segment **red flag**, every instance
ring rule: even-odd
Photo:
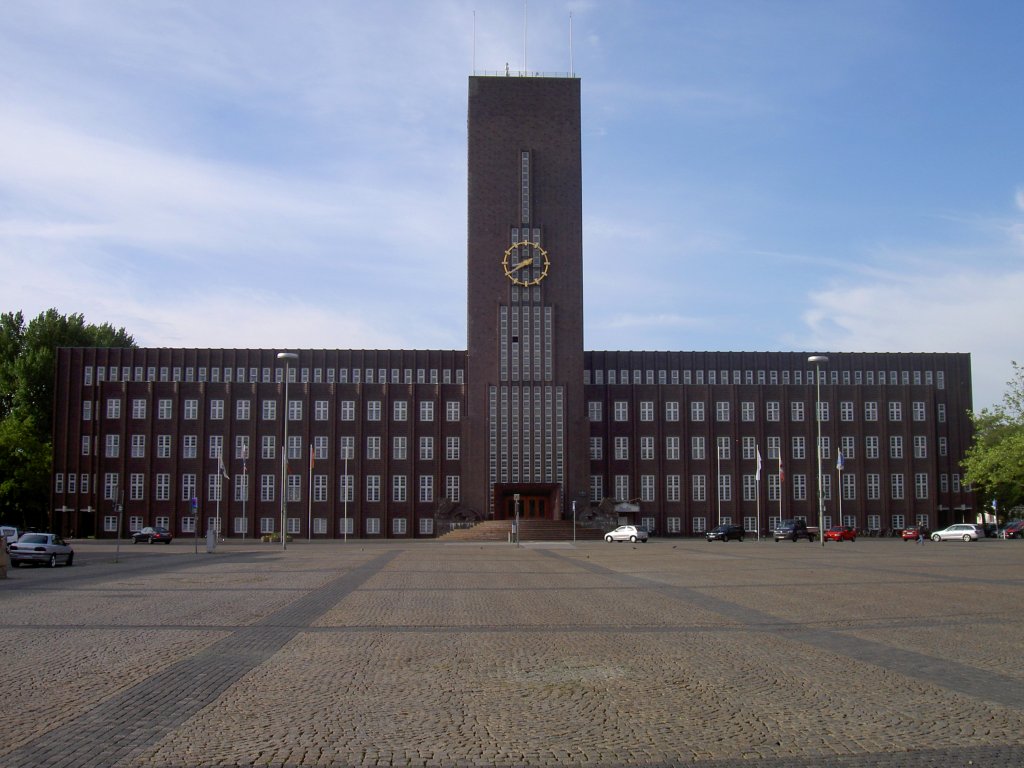
[[[780,484],[784,482],[785,478],[782,460],[780,453],[779,462],[779,472]]]

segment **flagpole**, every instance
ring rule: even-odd
[[[759,447],[755,446],[756,458],[755,487],[756,510],[757,520],[756,524],[757,528],[756,535],[756,540],[760,543],[761,533],[760,506],[760,482],[762,463]]]
[[[844,525],[842,513],[842,474],[844,466],[844,458],[841,449],[838,454],[837,464],[838,478],[838,507],[839,525]]]
[[[717,525],[721,526],[721,474],[720,470],[721,460],[721,447],[718,443],[716,437],[717,475],[716,479],[717,495],[717,506],[718,520]]]
[[[246,538],[247,528],[246,503],[249,489],[247,475],[247,448],[243,448],[243,486],[242,503],[243,531],[242,536],[243,540]]]
[[[784,473],[781,455],[781,445],[778,459],[779,469],[779,516],[780,522],[784,519],[783,512],[784,480]]]

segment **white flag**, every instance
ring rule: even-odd
[[[756,469],[755,478],[758,482],[761,476],[762,462],[761,453],[760,455],[759,447],[756,447]]]

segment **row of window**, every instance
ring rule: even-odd
[[[278,522],[277,517],[262,517],[257,520],[259,528],[258,535],[275,533]],[[233,517],[232,522],[233,532],[238,535],[251,535],[249,517]],[[354,519],[350,517],[338,517],[338,535],[354,535]],[[393,535],[406,535],[408,530],[407,519],[403,517],[394,517],[391,521],[391,531]],[[365,530],[366,535],[378,535],[381,531],[381,519],[377,517],[364,518]],[[194,515],[180,518],[180,534],[194,534],[196,521]],[[328,519],[323,517],[313,517],[313,535],[326,535]],[[420,518],[418,527],[420,535],[433,535],[434,529],[433,518]],[[288,517],[286,521],[286,533],[294,535],[301,533],[301,518]],[[117,516],[109,515],[103,517],[103,531],[109,533],[116,533],[118,524]],[[145,524],[143,516],[130,516],[128,520],[130,532],[140,530]],[[207,528],[219,532],[221,527],[221,519],[215,516],[207,516]],[[153,524],[170,530],[170,516],[155,516]]]
[[[210,367],[146,367],[138,366],[95,366],[95,382],[168,382],[255,383],[282,383],[284,379],[284,367]],[[288,381],[306,383],[371,384],[375,383],[408,384],[463,384],[465,372],[461,369],[415,368],[415,380],[412,368],[364,368],[296,368],[288,366]],[[83,374],[84,386],[92,386],[94,381],[94,366],[85,366]]]
[[[259,484],[259,502],[276,502],[277,474],[254,475]],[[382,502],[382,476],[378,474],[364,475],[364,500],[371,503]],[[708,476],[694,473],[690,478],[690,499],[695,502],[708,502]],[[154,477],[154,501],[169,501],[171,497],[171,473],[155,473]],[[391,502],[408,502],[408,474],[391,475]],[[143,473],[129,473],[129,501],[145,501],[146,477]],[[670,474],[665,476],[665,502],[682,501],[682,475]],[[759,474],[745,474],[740,477],[743,501],[752,502],[758,498]],[[311,488],[312,502],[327,502],[329,475],[313,474]],[[656,502],[656,475],[643,473],[640,478],[639,501]],[[355,501],[355,475],[343,474],[338,477],[338,501]],[[207,476],[206,501],[222,502],[223,474],[213,473]],[[842,500],[853,501],[857,499],[858,474],[848,471],[841,476]],[[806,501],[808,497],[808,475],[797,473],[790,477],[793,501]],[[180,476],[181,501],[197,499],[197,474],[185,473]],[[882,476],[876,472],[864,475],[867,501],[881,500]],[[418,502],[434,502],[434,475],[419,475],[418,480]],[[88,494],[90,474],[86,473],[80,475],[68,473],[66,492]],[[716,500],[733,501],[733,476],[727,473],[718,475]],[[235,502],[249,502],[249,474],[234,475],[233,488]],[[904,473],[891,473],[889,477],[889,498],[897,501],[905,499]],[[614,499],[632,499],[630,475],[614,475]],[[302,474],[287,474],[287,502],[301,502]],[[767,501],[779,501],[785,476],[778,474],[767,474]],[[914,473],[914,499],[928,500],[930,486],[928,473]],[[104,473],[104,500],[115,501],[119,486],[119,473]],[[445,497],[454,502],[460,501],[460,475],[446,475],[445,480]],[[599,502],[606,497],[603,474],[590,477],[590,501]],[[831,475],[825,474],[821,476],[823,498],[829,502],[833,496]],[[950,491],[950,475],[939,474],[939,491],[944,494]],[[65,494],[64,474],[58,472],[55,476],[55,493]],[[960,474],[952,474],[952,489],[955,494],[961,490]]]
[[[616,422],[629,422],[630,400],[617,400],[612,402],[612,419]],[[655,419],[655,401],[639,401],[639,421],[652,423]],[[731,401],[715,401],[715,422],[727,422],[731,420]],[[664,404],[664,421],[677,423],[680,419],[680,402],[667,400]],[[702,422],[706,420],[705,401],[690,401],[690,422]],[[863,420],[869,422],[876,422],[879,418],[879,402],[866,400],[863,404]],[[769,422],[779,422],[781,418],[780,400],[765,402],[765,419]],[[590,421],[599,422],[603,420],[604,401],[588,401],[588,416]],[[756,420],[754,401],[742,401],[740,405],[740,422],[752,422]],[[790,421],[805,422],[805,403],[801,401],[790,401]],[[903,403],[899,401],[888,401],[888,419],[892,422],[903,421]],[[854,422],[854,401],[841,401],[839,405],[840,421]],[[912,420],[916,422],[926,422],[926,403],[922,401],[912,401]],[[823,422],[830,421],[830,404],[826,401],[819,401],[817,417]],[[940,422],[946,422],[945,404],[938,403],[937,416]]]
[[[277,400],[264,398],[261,402],[261,419],[267,421],[277,421]],[[173,419],[173,398],[160,398],[157,403],[157,420],[169,420]],[[182,404],[182,416],[184,420],[197,420],[199,412],[199,399],[183,399]],[[134,398],[131,403],[131,417],[134,421],[147,419],[147,398]],[[340,421],[355,421],[356,404],[355,400],[342,400],[338,405]],[[392,403],[392,419],[397,422],[408,421],[408,401],[395,399]],[[423,422],[433,422],[435,417],[435,402],[428,400],[419,402],[419,420]],[[461,418],[461,401],[445,401],[445,419],[449,422],[458,422]],[[314,421],[329,421],[329,400],[316,400],[313,404]],[[235,419],[244,421],[250,419],[251,401],[243,398],[235,401]],[[106,415],[108,419],[121,419],[121,398],[111,397],[106,399]],[[303,400],[288,400],[288,421],[303,421]],[[225,401],[221,399],[209,399],[211,421],[223,420],[225,416]],[[381,421],[382,403],[378,400],[368,400],[367,404],[366,421]],[[91,421],[93,412],[93,402],[87,400],[82,402],[82,417],[84,421]]]
[[[643,502],[657,502],[656,476],[652,474],[639,475],[639,497],[634,497],[631,486],[631,475],[613,475],[613,498],[620,500],[636,498]],[[791,484],[793,501],[806,501],[808,497],[808,476],[801,473],[791,475],[767,474],[767,501],[780,501],[781,485],[788,478]],[[694,473],[690,478],[690,499],[695,502],[708,502],[708,476]],[[683,475],[669,474],[664,477],[665,502],[681,502]],[[877,473],[865,473],[866,500],[875,501],[882,499],[882,476]],[[752,502],[758,499],[758,474],[743,474],[741,478],[742,500]],[[905,474],[892,472],[889,476],[889,498],[897,501],[905,499]],[[856,501],[858,478],[857,473],[847,472],[841,476],[843,500]],[[718,494],[714,499],[728,502],[733,500],[733,479],[731,474],[718,474]],[[926,501],[929,497],[929,474],[923,472],[914,474],[914,499]],[[590,501],[599,502],[607,496],[604,475],[590,475]],[[830,475],[824,473],[821,477],[823,499],[832,500],[832,480]],[[939,492],[948,493],[950,488],[950,475],[939,474]],[[961,491],[960,474],[952,474],[953,493]]]
[[[755,384],[762,385],[815,384],[815,368],[805,370],[738,370],[660,370],[598,369],[584,371],[584,383],[599,385],[633,384],[712,385],[720,384],[725,385]],[[945,389],[944,371],[895,371],[877,370],[877,381],[878,385],[936,385],[938,389]],[[876,371],[872,370],[821,370],[819,380],[821,384],[874,385],[876,381]]]
[[[329,436],[314,436],[309,444],[312,461],[329,460]],[[409,438],[404,436],[392,436],[390,459],[399,461],[408,459]],[[172,459],[172,436],[168,434],[155,435],[155,457],[159,459]],[[444,440],[444,458],[449,461],[459,461],[461,456],[461,437],[448,435]],[[198,436],[193,434],[182,435],[181,459],[198,459]],[[383,454],[381,436],[366,436],[364,457],[369,460],[380,460]],[[434,461],[434,436],[420,436],[417,440],[419,461]],[[263,435],[260,439],[260,459],[275,459],[277,454],[277,440],[275,435]],[[137,459],[146,458],[146,434],[132,434],[130,438],[130,458]],[[104,458],[120,458],[121,435],[109,434],[104,437]],[[338,460],[355,459],[355,436],[340,436],[339,442]],[[234,442],[234,458],[244,460],[250,458],[250,436],[236,434]],[[289,435],[286,455],[289,460],[303,459],[303,436]],[[210,435],[208,439],[208,458],[219,459],[223,457],[224,439],[222,435]],[[91,455],[97,438],[86,435],[81,438],[82,456]]]
[[[614,460],[629,461],[632,438],[628,436],[614,436],[612,442]],[[643,461],[656,460],[655,436],[640,436],[639,441],[639,459]],[[706,444],[708,440],[703,436],[691,436],[690,441],[690,459],[699,461],[707,458]],[[666,460],[672,461],[681,459],[681,437],[672,435],[664,438]],[[790,457],[798,461],[807,458],[807,439],[802,436],[792,436]],[[840,439],[840,452],[845,462],[856,458],[856,437],[843,435]],[[928,438],[923,435],[912,436],[913,459],[928,459]],[[602,461],[604,457],[604,437],[595,436],[589,439],[589,458],[593,461]],[[732,438],[727,436],[716,437],[717,459],[728,460],[732,457]],[[880,436],[864,436],[866,459],[880,459]],[[756,460],[757,450],[754,436],[741,437],[741,455],[744,460]],[[889,458],[904,459],[904,437],[890,435],[889,440]],[[781,455],[781,436],[767,436],[767,459],[778,459]],[[822,460],[831,460],[831,437],[822,435],[819,440]],[[938,451],[940,456],[948,455],[948,437],[938,437]]]

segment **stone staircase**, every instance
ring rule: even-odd
[[[449,542],[509,542],[513,524],[513,520],[493,520],[480,522],[470,528],[458,528],[438,537],[438,541]],[[571,520],[520,520],[520,541],[573,541],[573,524]],[[603,540],[604,531],[598,529],[581,527],[577,523],[576,530],[576,540]]]

